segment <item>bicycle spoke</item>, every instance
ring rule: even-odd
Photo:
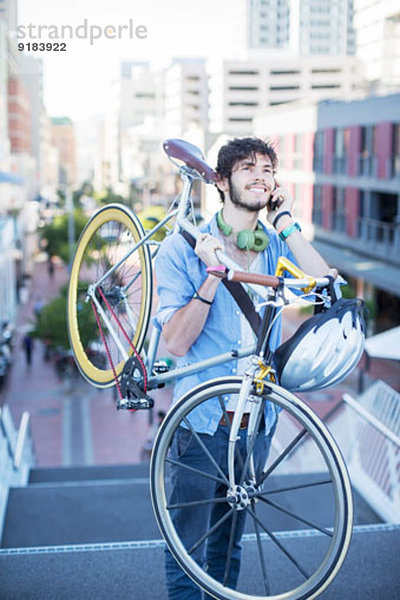
[[[187,427],[188,427],[198,443],[201,447],[206,455],[207,456],[223,479],[224,483],[229,487],[229,481],[219,465],[214,458],[209,450],[201,439],[199,435],[194,429],[189,420],[185,417],[183,421]]]
[[[227,499],[223,497],[218,497],[216,498],[212,498],[201,500],[187,502],[172,504],[166,506],[167,509],[170,510],[181,508],[184,508],[192,506],[197,506],[201,505],[208,504],[227,503]]]
[[[293,512],[286,509],[265,498],[261,496],[258,498],[263,502],[274,508],[279,511],[290,516],[296,520],[310,526],[310,527],[319,531],[330,537],[334,537],[333,536],[332,532],[324,528],[322,528],[315,524],[307,520]]]
[[[283,545],[279,540],[273,533],[273,532],[266,527],[264,525],[252,510],[248,506],[246,510],[250,513],[260,526],[270,538],[281,550],[289,559],[292,563],[307,580],[310,576],[301,566],[298,562],[293,556]]]
[[[205,477],[213,480],[226,486],[226,482],[220,478],[211,474],[205,472],[185,464],[186,463],[180,462],[170,458],[166,458],[165,461],[176,466],[180,467]]]
[[[303,429],[292,441],[282,453],[265,472],[263,472],[259,480],[257,480],[257,486],[261,486],[265,479],[271,475],[271,474],[279,465],[284,459],[293,449],[308,433],[307,429]]]
[[[232,508],[222,517],[207,531],[202,535],[199,539],[188,551],[189,555],[191,554],[215,531],[231,516],[234,511],[234,509]]]
[[[230,568],[234,541],[235,536],[236,524],[238,515],[238,511],[235,511],[232,518],[230,536],[227,555],[224,576],[223,584],[226,586],[229,579]]]
[[[261,492],[256,496],[266,496],[270,494],[274,494],[283,492],[296,490],[303,489],[316,486],[328,484],[332,484],[332,480],[330,479],[320,481],[301,484],[274,489],[266,491]]]
[[[257,546],[260,559],[261,567],[263,578],[264,589],[266,594],[270,595],[271,591],[265,563],[264,552],[263,553],[262,543],[260,535],[259,528],[257,521],[253,518],[257,544]],[[255,503],[254,499],[252,499],[251,502],[254,514],[256,514]]]

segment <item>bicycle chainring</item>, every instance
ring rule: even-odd
[[[145,375],[143,366],[136,356],[132,356],[127,361],[124,366],[120,379],[120,388],[122,395],[117,404],[117,409],[148,409],[153,407],[154,403],[153,399],[144,392],[144,385]]]

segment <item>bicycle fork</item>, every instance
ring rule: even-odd
[[[255,374],[258,367],[258,361],[253,359],[245,373],[239,394],[238,402],[235,411],[230,432],[228,446],[228,465],[229,487],[227,495],[228,501],[235,509],[240,510],[244,509],[250,502],[250,498],[249,493],[255,484],[256,480],[253,454],[253,450],[261,417],[262,405],[263,407],[262,399],[252,395],[252,401],[246,439],[247,457],[243,466],[242,475],[238,482],[235,478],[235,460],[236,444],[239,439],[239,431],[246,404],[250,396]],[[246,473],[249,473],[249,477],[245,484]]]

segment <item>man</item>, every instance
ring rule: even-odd
[[[160,303],[155,322],[161,329],[169,351],[179,357],[178,366],[193,363],[232,349],[240,349],[252,341],[252,331],[233,298],[221,283],[220,279],[206,272],[206,267],[219,265],[216,250],[223,250],[245,270],[273,275],[279,256],[286,256],[308,274],[318,277],[326,275],[330,268],[302,235],[300,228],[291,215],[293,200],[288,192],[275,178],[277,157],[272,145],[257,138],[243,138],[230,141],[219,150],[217,169],[219,179],[217,186],[224,207],[201,231],[194,250],[180,234],[174,234],[165,240],[157,257],[156,270]],[[205,406],[198,410],[192,424],[213,456],[225,456],[229,429],[220,413]],[[174,510],[174,524],[182,540],[189,546],[204,533],[204,520],[215,522],[227,508],[221,503],[212,508],[208,505],[187,511]],[[223,581],[230,528],[230,518],[219,535],[209,536],[205,557],[196,554],[195,560],[208,562],[208,573],[219,581]],[[168,552],[166,559],[169,600],[197,600],[201,598],[201,592],[180,569]],[[215,377],[243,372],[243,360],[226,363],[178,380],[175,387],[174,401],[196,385]],[[263,435],[258,436],[254,450],[256,458],[256,468],[262,468],[275,427],[276,415],[267,406],[262,425]],[[187,469],[176,469],[172,474],[172,491],[171,502],[189,502],[194,481]],[[198,466],[198,446],[191,444],[192,433],[182,427],[171,451],[179,455],[184,447],[186,464]],[[240,564],[240,540],[244,526],[244,515],[239,515],[228,585],[236,587]],[[271,336],[270,345],[273,351],[280,342],[280,323],[278,319]],[[267,219],[273,228],[265,228],[258,222],[259,212],[267,207]],[[204,497],[209,497],[211,482],[204,481]],[[201,468],[206,472],[208,467],[205,463]],[[224,493],[219,490],[215,490],[216,495]],[[225,461],[221,468],[226,471]],[[241,432],[244,441],[246,432]]]

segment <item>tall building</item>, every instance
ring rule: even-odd
[[[224,60],[219,70],[213,73],[210,79],[210,129],[215,132],[222,131],[231,134],[245,134],[249,132],[253,118],[261,111],[269,107],[301,100],[309,100],[313,101],[332,98],[353,98],[358,96],[363,88],[363,80],[361,62],[355,57],[314,56],[296,57],[270,52],[265,58],[243,61]]]
[[[365,63],[365,74],[370,86],[370,91],[385,94],[400,91],[400,4],[395,0],[381,0],[375,3],[368,0],[354,0],[354,21],[357,45],[357,54]]]
[[[350,55],[355,53],[355,44],[353,22],[353,0],[239,0],[232,9],[232,23],[235,28],[235,42],[241,48],[245,48],[249,51],[272,49],[286,50],[296,55]]]
[[[205,59],[175,59],[165,73],[165,115],[167,135],[182,136],[192,123],[207,130],[208,124],[208,82]]]
[[[64,185],[75,185],[76,181],[76,157],[74,125],[68,117],[55,117],[51,119],[51,133],[52,143],[59,151],[59,184]]]

